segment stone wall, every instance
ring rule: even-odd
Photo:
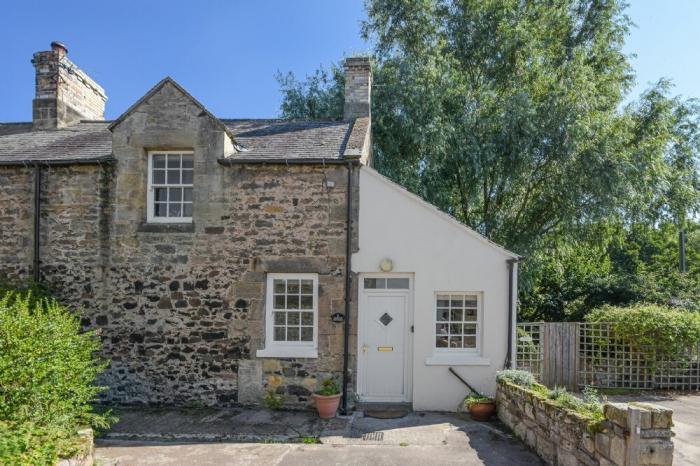
[[[53,166],[42,168],[41,220],[40,225],[40,274],[42,282],[47,285],[62,302],[84,313],[84,325],[94,323],[98,309],[104,309],[104,286],[106,263],[109,245],[108,231],[111,211],[108,203],[110,180],[112,176],[111,165],[89,165]]]
[[[0,166],[0,218],[0,282],[20,283],[32,278],[33,213],[33,195],[34,177],[32,169],[24,167],[7,167]]]
[[[307,406],[312,392],[327,375],[341,379],[343,354],[343,323],[331,323],[331,313],[344,313],[347,167],[343,165],[223,165],[217,162],[231,145],[222,128],[176,87],[166,83],[116,126],[113,133],[114,164],[43,167],[41,222],[41,277],[60,300],[83,313],[83,326],[101,334],[104,356],[112,362],[100,381],[109,387],[102,400],[109,403],[225,406],[260,403],[267,389],[283,395],[289,406]],[[264,348],[266,273],[318,273],[318,358],[256,358],[256,350]],[[22,281],[32,277],[33,213],[33,171],[29,167],[0,167],[0,271],[0,280]],[[147,223],[147,156],[150,148],[183,148],[194,152],[193,223],[173,225]],[[355,365],[357,303],[353,299],[351,326],[351,374]],[[358,214],[358,169],[354,170],[354,222]],[[357,230],[352,240],[357,250]]]
[[[532,391],[507,382],[499,382],[496,399],[499,419],[514,432],[516,436],[536,451],[548,465],[671,465],[673,460],[672,425],[672,411],[657,405],[642,403],[606,403],[604,407],[605,419],[599,426],[590,427],[588,418],[562,408]]]

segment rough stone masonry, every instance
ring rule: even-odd
[[[33,210],[33,184],[37,164],[42,172],[39,243],[41,280],[65,303],[82,311],[84,327],[99,331],[110,364],[101,381],[109,387],[103,400],[111,403],[226,406],[259,403],[268,389],[284,396],[288,405],[305,406],[322,379],[331,375],[341,379],[343,351],[343,323],[332,323],[330,315],[344,310],[347,164],[314,164],[244,163],[228,166],[219,162],[233,146],[227,130],[177,85],[166,82],[128,113],[112,128],[110,160],[73,163],[0,164],[0,278],[8,282],[26,282],[32,276]],[[318,358],[256,358],[256,350],[263,347],[266,274],[273,272],[318,273]],[[191,225],[147,224],[147,150],[186,148],[194,153],[194,211]],[[105,96],[87,80],[71,82],[88,86],[76,94],[91,96],[88,103],[77,104],[58,88],[58,107],[67,105],[85,119],[102,118]],[[53,137],[73,119],[60,111],[38,112],[35,100],[34,138]],[[38,81],[44,82],[46,69],[58,70],[65,54],[60,49],[34,55]],[[356,305],[353,301],[351,327],[351,374],[355,368]],[[358,217],[358,169],[353,170],[353,223]],[[51,125],[58,130],[36,132]],[[353,236],[353,249],[357,248],[357,234]]]

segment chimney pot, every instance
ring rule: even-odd
[[[51,41],[51,48],[53,51],[58,53],[59,57],[59,58],[63,58],[66,54],[67,55],[68,51],[67,47],[62,43],[57,41],[53,41],[52,43]]]

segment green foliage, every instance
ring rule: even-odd
[[[612,322],[614,335],[627,343],[632,347],[643,352],[653,359],[668,357],[676,358],[684,356],[685,351],[700,340],[700,314],[657,305],[642,304],[628,307],[621,307],[605,306],[595,310],[586,317],[589,322]]]
[[[317,437],[310,437],[306,436],[308,437],[301,437],[301,442],[299,443],[306,444],[321,444],[321,442],[319,438]]]
[[[697,220],[700,209],[700,178],[698,167],[700,148],[700,109],[696,101],[671,96],[671,82],[662,79],[632,103],[623,106],[634,77],[623,47],[630,23],[621,0],[556,0],[548,2],[524,2],[517,0],[367,0],[363,35],[374,44],[374,84],[372,99],[374,165],[380,172],[410,189],[484,235],[528,257],[521,270],[521,320],[581,320],[586,313],[600,305],[651,302],[700,310],[700,229]],[[322,69],[301,83],[292,76],[278,77],[283,92],[282,115],[289,118],[342,117],[343,78],[336,65],[329,74]],[[678,273],[678,229],[688,229],[689,274]]]
[[[652,226],[638,224],[626,227],[618,225],[598,224],[579,233],[579,239],[560,238],[532,256],[523,264],[525,280],[520,283],[520,320],[581,321],[590,310],[606,305],[629,305],[635,303],[653,303],[695,311],[700,310],[700,225],[687,222],[687,257],[689,268],[688,273],[680,273],[678,269],[678,234],[676,226],[670,223]]]
[[[284,74],[278,72],[276,77],[283,96],[281,107],[281,114],[283,118],[292,119],[333,119],[342,117],[344,102],[344,75],[342,69],[334,64],[329,72],[321,68],[312,75],[307,77],[305,81],[299,82],[292,73]]]
[[[0,421],[0,464],[7,465],[15,464],[20,465],[54,465],[60,457],[69,457],[79,452],[82,446],[76,431],[59,426],[42,426],[29,422],[10,422]]]
[[[340,387],[334,378],[328,378],[323,381],[321,387],[316,393],[323,396],[328,396],[335,395],[340,393]]]
[[[543,385],[536,383],[533,375],[527,371],[517,370],[506,370],[497,372],[497,381],[506,381],[527,389],[544,399],[549,399],[556,405],[569,410],[574,411],[590,419],[589,427],[594,428],[604,419],[603,408],[603,400],[595,389],[588,387],[584,387],[581,399],[568,392],[566,388],[557,386],[552,389],[550,389]]]
[[[582,399],[568,392],[564,387],[555,387],[545,396],[551,400],[558,406],[578,413],[591,419],[590,427],[604,420],[603,403],[596,390],[590,387],[586,387],[582,394]]]
[[[96,377],[107,364],[94,355],[100,350],[100,341],[93,332],[82,333],[78,317],[53,299],[38,298],[30,292],[15,293],[6,291],[0,298],[0,443],[2,454],[13,460],[2,464],[26,463],[51,464],[59,454],[71,454],[73,439],[79,426],[107,427],[112,418],[109,413],[96,413],[91,404],[104,387],[94,385]]]
[[[266,407],[273,410],[279,410],[283,408],[284,404],[284,398],[282,395],[278,394],[273,390],[268,390],[263,400],[263,402]]]
[[[532,386],[537,383],[533,374],[527,371],[523,370],[511,369],[500,371],[497,374],[497,381],[505,381],[527,388],[533,387]]]
[[[464,399],[463,404],[466,408],[470,408],[473,404],[488,403],[493,403],[495,399],[480,395],[470,395]]]

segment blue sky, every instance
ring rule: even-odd
[[[170,74],[219,117],[277,117],[280,100],[275,74],[278,70],[303,76],[348,54],[367,51],[369,47],[359,36],[360,23],[364,16],[362,0],[174,1],[121,0],[117,2],[32,0],[6,5],[0,21],[0,41],[3,54],[3,67],[0,84],[0,121],[27,121],[31,119],[34,71],[30,61],[33,52],[48,49],[51,40],[60,40],[68,46],[70,58],[105,88],[108,96],[106,118],[115,118],[163,77]],[[676,85],[675,91],[688,97],[700,97],[700,63],[696,46],[700,43],[700,0],[632,0],[629,12],[637,27],[632,30],[625,51],[639,56],[631,61],[638,74],[635,95],[662,76],[670,77]]]

